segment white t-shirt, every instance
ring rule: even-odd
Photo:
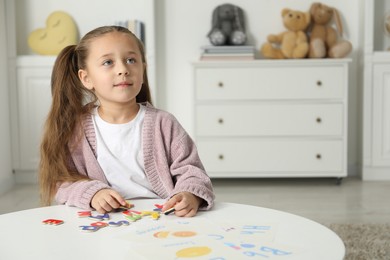
[[[142,127],[145,114],[145,107],[141,105],[139,111],[135,118],[128,123],[120,124],[112,124],[105,121],[100,117],[97,108],[94,110],[93,119],[96,134],[97,148],[97,160],[103,171],[111,187],[122,195],[125,199],[138,198],[159,198],[154,192],[145,174],[144,167],[142,143]]]

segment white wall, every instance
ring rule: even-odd
[[[193,113],[193,74],[191,62],[198,60],[201,52],[200,47],[209,43],[206,36],[210,28],[212,11],[217,5],[227,3],[223,0],[155,0],[156,10],[156,56],[157,78],[156,82],[157,94],[157,105],[173,113],[180,121],[191,135],[193,131],[192,117]],[[340,11],[344,23],[345,37],[353,43],[354,50],[350,57],[354,60],[351,65],[349,103],[349,160],[350,169],[355,170],[360,163],[362,138],[361,137],[361,114],[362,109],[361,96],[362,68],[360,56],[362,49],[363,26],[362,17],[364,0],[323,0],[322,3],[335,7]],[[281,9],[286,7],[303,11],[308,11],[312,1],[306,0],[297,1],[285,0],[248,0],[244,1],[232,0],[228,2],[238,5],[245,10],[249,40],[258,50],[268,34],[284,31],[280,15]],[[3,185],[12,181],[9,137],[8,96],[6,85],[6,69],[4,48],[5,44],[4,0],[0,0],[1,5],[0,14],[0,55],[2,61],[0,65],[0,122],[5,122],[0,129],[0,192]]]
[[[0,195],[13,187],[14,181],[11,165],[10,123],[9,112],[9,96],[7,80],[7,64],[6,47],[5,8],[4,1],[0,0],[0,68],[0,120],[1,124],[0,131]]]
[[[218,5],[226,3],[226,0],[156,0],[157,46],[157,77],[158,105],[174,114],[191,135],[193,132],[193,125],[192,121],[193,109],[193,74],[191,62],[198,60],[201,52],[200,47],[209,43],[206,36],[211,26],[211,17],[213,9]],[[361,151],[361,106],[361,79],[362,69],[360,65],[360,53],[362,49],[362,33],[361,18],[363,0],[324,0],[320,2],[338,9],[342,17],[345,33],[344,37],[352,42],[354,50],[349,57],[353,59],[350,72],[349,111],[349,156],[348,161],[350,174],[354,175],[360,163]],[[232,0],[228,3],[236,4],[245,10],[249,40],[258,50],[268,34],[280,32],[284,30],[281,19],[281,10],[286,7],[302,11],[308,11],[313,1],[305,0],[298,1],[284,0],[248,0],[244,1]]]

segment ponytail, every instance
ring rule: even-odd
[[[85,94],[90,92],[82,84],[78,77],[78,70],[76,48],[75,44],[64,48],[58,56],[55,62],[52,73],[51,81],[52,103],[45,125],[43,138],[40,150],[41,154],[40,169],[40,181],[41,201],[44,206],[50,205],[56,191],[57,184],[64,181],[76,181],[81,179],[85,179],[85,177],[69,169],[69,158],[70,160],[69,145],[71,140],[74,136],[77,129],[80,129],[79,125],[81,121],[82,116],[88,112],[95,102],[95,100],[85,106],[83,105]]]

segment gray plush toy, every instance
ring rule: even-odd
[[[244,45],[247,39],[245,31],[244,16],[243,10],[239,7],[231,4],[224,4],[216,7],[213,12],[212,21],[212,27],[208,35],[211,44],[216,46],[223,45]]]

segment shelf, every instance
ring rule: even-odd
[[[390,48],[390,33],[385,32],[385,16],[389,16],[389,26],[390,24],[390,0],[366,0],[365,17],[365,26],[364,67],[364,81],[363,96],[364,100],[363,115],[363,170],[362,174],[363,180],[390,180],[390,164],[390,133],[389,129],[390,123],[389,119],[390,111],[390,51],[386,51]]]
[[[386,14],[390,19],[390,0],[373,0],[372,13],[372,17],[368,16],[367,18],[369,23],[372,23],[371,31],[372,29],[373,31],[372,39],[373,43],[373,51],[386,51],[390,46],[390,32],[386,32],[384,24]]]
[[[19,67],[49,67],[53,66],[56,59],[56,56],[49,56],[29,55],[21,55],[23,56],[18,56],[16,59],[16,66]]]
[[[390,51],[386,52],[387,51],[383,52],[375,52],[373,53],[371,61],[376,62],[390,62]]]

